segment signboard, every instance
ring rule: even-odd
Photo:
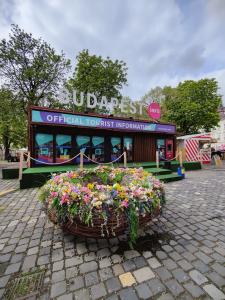
[[[158,103],[154,102],[153,102],[151,103],[150,103],[147,110],[148,114],[152,119],[157,120],[160,118],[161,114],[160,105]]]
[[[174,134],[176,130],[175,125],[161,124],[157,124],[148,122],[134,121],[114,119],[105,118],[90,116],[85,116],[66,113],[37,110],[32,109],[31,121],[35,123],[46,123],[54,125],[65,125],[87,127],[105,129],[127,130],[131,131],[152,132],[158,132],[169,133]]]

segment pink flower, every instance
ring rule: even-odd
[[[122,201],[121,205],[122,207],[126,207],[126,209],[129,205],[128,201],[127,200],[123,200],[125,201]]]
[[[54,198],[58,196],[58,193],[56,192],[51,192],[51,196]]]
[[[67,203],[67,199],[68,201],[67,196],[65,193],[61,198],[61,204]]]
[[[83,199],[86,204],[89,202],[90,198],[88,195],[85,195]]]

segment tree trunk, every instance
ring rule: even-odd
[[[3,143],[5,151],[4,155],[4,159],[7,160],[9,155],[10,148],[10,144],[8,136],[3,136]]]

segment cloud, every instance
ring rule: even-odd
[[[64,50],[66,54],[74,63],[76,55],[83,49],[89,49],[91,53],[104,56],[109,56],[113,59],[122,59],[128,64],[128,86],[123,89],[123,93],[134,99],[139,99],[150,89],[162,85],[174,85],[185,79],[196,79],[214,76],[218,81],[222,92],[225,96],[225,58],[224,54],[225,42],[223,31],[225,26],[225,0],[166,0],[162,1],[154,0],[131,0],[112,0],[69,0],[65,1],[55,0],[42,0],[38,1],[20,0],[15,1],[1,0],[0,15],[0,23],[1,29],[0,38],[6,38],[10,31],[10,23],[16,23],[27,31],[33,33],[36,38],[40,36],[58,50]]]

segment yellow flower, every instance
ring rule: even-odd
[[[89,183],[87,186],[91,191],[94,187],[94,184],[93,183]]]

